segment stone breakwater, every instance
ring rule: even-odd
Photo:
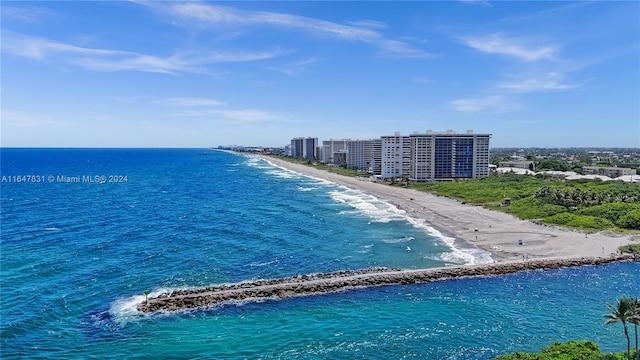
[[[144,312],[167,311],[212,307],[239,301],[258,301],[268,299],[281,299],[289,297],[335,292],[358,288],[376,286],[425,283],[440,280],[477,276],[493,276],[533,270],[540,270],[591,265],[600,265],[612,262],[635,259],[632,254],[616,254],[606,257],[594,258],[590,257],[528,260],[456,267],[409,270],[379,268],[295,276],[286,278],[250,281],[232,284],[224,284],[202,288],[177,290],[154,297],[138,305],[138,310]]]

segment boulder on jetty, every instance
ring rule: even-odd
[[[335,272],[293,276],[285,278],[216,285],[203,288],[177,290],[154,297],[138,305],[138,310],[144,312],[169,311],[211,307],[240,301],[284,298],[342,291],[357,288],[375,286],[425,283],[439,280],[478,276],[493,276],[533,270],[540,270],[603,264],[634,259],[632,254],[615,254],[607,257],[588,257],[572,258],[540,259],[454,267],[413,270],[374,268],[359,270],[348,270]]]

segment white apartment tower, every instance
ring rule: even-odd
[[[374,149],[374,145],[376,140],[352,140],[347,142],[347,158],[346,163],[349,168],[368,171],[372,171],[372,160]]]
[[[322,162],[326,164],[345,165],[346,154],[348,151],[348,147],[347,145],[350,140],[346,139],[334,140],[332,139],[323,141],[322,150]]]
[[[373,139],[373,147],[371,165],[371,174],[379,177],[382,173],[382,139]]]
[[[381,178],[400,178],[405,176],[409,176],[411,157],[410,136],[402,136],[399,132],[395,132],[395,135],[391,136],[381,136]]]
[[[450,130],[446,132],[435,132],[428,130],[425,134],[415,133],[410,136],[410,165],[409,178],[413,181],[468,179],[489,176],[489,146],[490,134],[475,134],[470,130],[463,134],[459,134]]]

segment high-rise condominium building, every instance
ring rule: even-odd
[[[372,175],[380,176],[382,172],[382,139],[373,139],[373,145],[371,165],[371,171]]]
[[[372,162],[374,147],[376,140],[350,140],[347,144],[347,166],[352,169],[355,169],[368,171],[372,171]]]
[[[409,175],[410,163],[411,145],[409,136],[402,136],[398,131],[392,136],[381,136],[381,178],[400,178]]]
[[[489,175],[489,148],[490,134],[475,134],[470,130],[463,134],[456,133],[452,131],[442,132],[428,131],[424,134],[416,133],[410,135],[410,162],[409,179],[413,181],[445,180],[478,178]]]
[[[323,141],[322,152],[322,160],[325,164],[344,165],[346,164],[346,154],[348,151],[347,144],[350,140],[346,139],[342,139],[336,140],[332,139]]]
[[[300,137],[291,140],[290,153],[292,157],[304,158],[309,159],[313,159],[317,158],[317,149],[318,139],[310,137],[306,138]]]

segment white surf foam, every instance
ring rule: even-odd
[[[409,216],[406,212],[387,202],[381,200],[371,195],[366,194],[360,191],[351,189],[326,180],[305,175],[289,170],[274,164],[265,159],[248,155],[246,156],[254,160],[250,163],[263,168],[274,167],[303,178],[312,179],[318,184],[338,186],[338,189],[328,191],[333,200],[350,206],[359,212],[371,218],[371,222],[385,223],[393,221],[407,221],[415,227],[440,240],[451,249],[452,253],[446,253],[442,255],[442,261],[452,262],[460,264],[477,264],[494,262],[488,252],[478,249],[460,249],[455,246],[455,238],[445,236],[439,231],[426,223],[424,219],[419,219]],[[346,214],[349,212],[341,212],[341,214]],[[262,165],[258,164],[262,161]]]
[[[109,312],[115,323],[119,325],[124,325],[131,322],[135,322],[149,317],[151,314],[142,312],[137,309],[138,305],[144,303],[146,298],[144,294],[134,295],[130,297],[117,299],[111,305]],[[158,295],[171,292],[173,290],[166,288],[160,288],[149,293],[148,297],[157,297]]]
[[[390,204],[380,200],[373,196],[357,191],[349,189],[341,186],[340,189],[330,191],[329,194],[333,200],[347,205],[355,209],[359,212],[372,219],[373,222],[378,222],[385,223],[393,221],[401,221],[406,219],[406,212]]]
[[[411,236],[407,236],[405,237],[393,239],[384,239],[383,242],[391,244],[408,242],[411,241],[415,240],[415,238]]]
[[[446,246],[451,249],[451,253],[443,253],[441,260],[458,264],[477,264],[494,262],[488,252],[478,249],[460,249],[455,246],[455,238],[445,236],[438,230],[426,223],[424,219],[415,218],[410,216],[404,211],[391,204],[381,200],[375,197],[356,190],[352,190],[341,186],[340,189],[331,191],[330,194],[335,201],[347,204],[361,213],[371,218],[373,222],[379,222],[384,223],[392,221],[405,221],[409,223],[414,227],[423,231],[435,238],[440,240]],[[398,243],[410,241],[410,237],[403,237],[396,239],[385,239],[384,242],[391,243]]]
[[[266,173],[273,176],[286,179],[291,179],[300,177],[300,175],[296,173],[282,170],[280,169],[276,169],[274,170],[268,170]]]

